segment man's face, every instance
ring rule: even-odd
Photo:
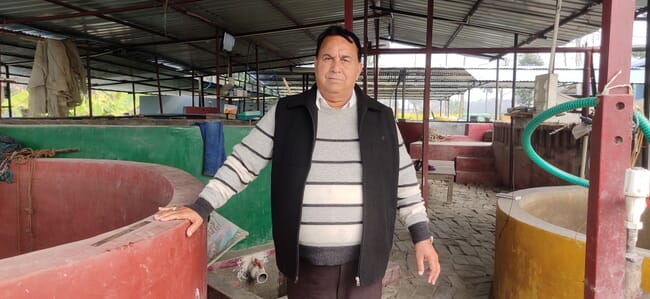
[[[319,89],[327,101],[336,100],[332,97],[344,96],[346,97],[350,96],[356,81],[362,70],[362,66],[357,57],[357,49],[354,43],[347,40],[343,37],[339,36],[328,36],[323,41],[318,56],[314,59],[316,81]],[[344,99],[346,102],[349,98]]]

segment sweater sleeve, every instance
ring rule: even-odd
[[[396,125],[399,147],[399,172],[397,196],[398,195],[397,208],[400,219],[405,223],[409,230],[413,243],[428,239],[432,236],[428,226],[429,221],[423,199],[420,190],[414,167],[411,159],[406,149],[401,135]]]
[[[214,176],[203,189],[194,203],[186,206],[194,210],[206,220],[211,211],[222,206],[234,195],[240,192],[246,188],[250,182],[257,178],[262,169],[268,164],[272,156],[275,122],[275,105],[267,113],[255,126],[248,135],[244,137],[240,143],[234,146],[232,152],[226,159],[222,167],[220,167]]]

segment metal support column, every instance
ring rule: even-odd
[[[195,76],[195,72],[196,71],[192,70],[191,81],[191,93],[192,103],[192,107],[195,107],[195,79],[194,81]],[[217,102],[218,100],[218,95],[217,97]]]
[[[367,84],[367,71],[368,49],[368,0],[364,0],[363,33],[363,70],[363,77],[362,82],[363,86],[363,90],[366,95],[368,91]]]
[[[429,128],[430,95],[431,81],[432,38],[433,30],[433,20],[434,0],[428,0],[427,7],[426,47],[425,70],[424,82],[423,125],[422,159],[423,162],[422,181],[421,189],[425,204],[428,208],[428,171],[426,171],[428,168]]]
[[[501,105],[502,98],[500,97],[499,90],[499,83],[500,63],[500,59],[496,59],[496,74],[495,101],[495,114],[494,119],[495,121],[500,119],[499,116]]]
[[[471,86],[468,90],[467,105],[466,121],[469,122],[470,120],[470,109],[471,95],[471,91],[472,87]]]
[[[266,86],[261,87],[263,88],[262,97],[262,115],[265,115],[265,107],[266,107],[265,103],[266,87]]]
[[[353,31],[353,0],[344,0],[344,26],[347,30],[352,31]]]
[[[515,191],[514,168],[514,162],[515,138],[514,117],[510,116],[510,127],[509,150],[509,156],[508,160],[509,164],[509,179],[510,187]],[[512,89],[511,108],[515,108],[516,94],[516,79],[518,60],[518,55],[517,48],[519,35],[516,32],[514,35],[514,47],[513,60]]]
[[[90,46],[86,44],[87,48],[86,49],[86,61],[87,81],[88,102],[89,110],[89,117],[93,118],[92,101],[92,92],[91,75],[91,71],[90,62],[91,58],[90,53]]]
[[[255,50],[256,68],[256,105],[258,112],[260,109],[260,95],[259,91],[260,85],[259,66],[258,46],[256,44],[255,46]]]
[[[136,104],[136,98],[135,83],[136,82],[132,81],[132,98],[133,114],[134,116],[137,115]]]
[[[163,107],[161,90],[160,83],[160,78],[159,74],[160,70],[159,66],[158,59],[159,58],[155,57],[156,71],[156,75],[157,85],[156,83],[157,88],[159,103],[159,109],[161,116],[163,113]]]
[[[10,78],[9,65],[5,64],[5,70],[7,82],[6,83],[6,90],[7,88],[6,94],[5,92],[8,102],[8,108],[9,118],[13,118],[12,111],[11,92],[11,82]]]
[[[592,94],[590,89],[591,85],[591,81],[592,63],[593,56],[592,51],[585,51],[584,54],[583,78],[582,95],[584,97],[588,97]],[[582,109],[587,109],[588,111],[588,108],[584,108]]]
[[[591,154],[590,181],[587,219],[584,298],[588,299],[623,298],[624,292],[625,254],[626,249],[625,202],[623,191],[625,171],[630,165],[632,130],[633,97],[628,92],[628,88],[615,88],[608,91],[604,90],[606,85],[613,86],[629,83],[632,34],[635,6],[635,0],[604,0],[602,4],[602,17],[601,56],[598,93],[604,93],[599,99],[593,124]]]
[[[2,105],[3,91],[2,68],[2,63],[1,54],[0,56],[0,120],[2,117]]]
[[[378,62],[379,58],[379,54],[375,54],[373,64],[374,62],[373,77],[373,95],[374,99],[379,100],[378,97],[378,87],[379,67]],[[375,47],[378,51],[379,49],[379,19],[375,19],[374,21],[375,27],[374,26],[375,32]]]
[[[645,74],[643,94],[643,114],[646,117],[650,117],[650,60],[646,58],[645,62]],[[648,144],[644,142],[643,147],[643,154],[641,155],[643,160],[643,167],[647,169],[650,168],[650,150]],[[646,56],[647,58],[647,53],[650,53],[650,22],[646,21],[645,26],[646,31],[645,40],[645,48]]]
[[[221,89],[220,82],[220,67],[221,45],[221,40],[220,38],[221,34],[220,30],[217,30],[215,40],[216,45],[215,58],[215,85],[216,83],[215,91],[216,103],[217,113],[221,112],[220,108],[221,104],[220,89]]]
[[[199,107],[204,107],[203,103],[205,102],[203,101],[204,95],[204,85],[203,76],[200,76],[199,79],[199,98],[198,96]]]

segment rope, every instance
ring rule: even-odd
[[[40,158],[48,158],[56,156],[56,151],[50,149],[34,150],[30,148],[24,148],[20,150],[12,153],[13,159],[17,164],[23,164],[30,160]]]
[[[0,163],[0,181],[6,181],[11,184],[14,178],[10,169],[10,165],[12,161],[18,164],[23,164],[31,160],[41,158],[50,158],[54,156],[59,153],[63,153],[74,152],[79,151],[79,148],[53,149],[48,149],[34,150],[30,148],[22,148],[22,149],[15,151],[3,153],[2,157],[2,161]]]
[[[10,168],[11,161],[15,156],[16,152],[15,151],[10,153],[9,157],[3,159],[0,163],[0,181],[7,181],[8,183],[12,183],[13,179],[12,172],[11,173],[9,166]]]
[[[24,210],[25,214],[25,225],[23,234],[22,225],[20,191],[20,180],[17,181],[16,190],[16,212],[18,216],[17,234],[18,238],[17,247],[19,253],[29,252],[33,250],[33,216],[34,212],[33,207],[32,188],[34,171],[35,165],[34,160],[40,158],[49,158],[53,157],[58,153],[77,152],[80,148],[52,149],[48,149],[34,150],[30,148],[22,148],[22,149],[10,152],[6,152],[2,154],[2,160],[0,163],[0,181],[6,181],[9,183],[13,183],[13,175],[10,169],[11,161],[21,165],[29,162],[27,188],[27,206]]]

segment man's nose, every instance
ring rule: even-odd
[[[330,71],[335,72],[340,72],[342,67],[342,62],[338,59],[332,59],[332,63],[330,69]]]

